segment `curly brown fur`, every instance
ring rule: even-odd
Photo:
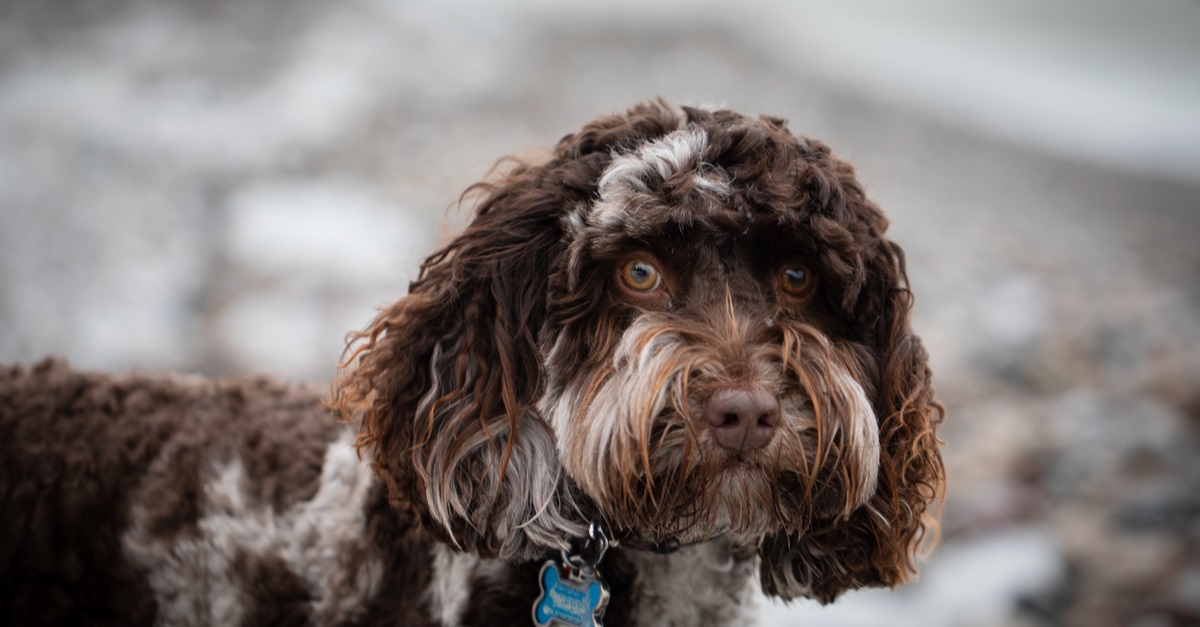
[[[850,167],[817,141],[792,135],[783,120],[650,102],[593,122],[561,140],[544,162],[509,161],[492,179],[467,191],[479,199],[473,223],[425,261],[409,292],[349,339],[343,371],[332,387],[331,410],[311,391],[261,380],[213,381],[177,377],[80,373],[57,361],[0,370],[0,615],[2,623],[527,625],[540,563],[576,546],[595,522],[620,541],[599,566],[611,587],[608,624],[745,624],[756,586],[785,599],[806,595],[827,603],[849,588],[902,584],[915,573],[915,553],[936,529],[928,510],[941,496],[944,474],[935,431],[943,416],[933,391],[925,352],[909,323],[912,304],[901,248],[886,237],[887,219],[865,196]],[[644,549],[683,545],[665,556]]]
[[[475,190],[482,196],[474,223],[425,263],[408,296],[382,311],[367,330],[353,337],[344,373],[335,386],[336,405],[360,429],[360,446],[370,453],[397,506],[414,511],[442,540],[483,555],[521,560],[558,548],[596,519],[632,538],[701,541],[724,535],[759,549],[764,591],[786,598],[805,595],[828,601],[850,587],[901,584],[915,572],[914,554],[933,526],[926,510],[942,491],[943,469],[935,431],[943,416],[932,390],[925,352],[909,325],[911,302],[901,248],[886,237],[887,219],[865,196],[850,167],[817,141],[792,136],[783,120],[649,103],[596,121],[561,140],[545,163],[521,163]],[[751,468],[744,476],[728,470],[730,459],[697,418],[713,389],[742,384],[768,389],[782,400],[787,427],[762,451],[731,456]],[[667,284],[656,300],[623,293],[614,277],[624,259],[639,255],[658,264]],[[816,292],[802,303],[781,299],[776,272],[788,263],[805,263],[820,281]]]

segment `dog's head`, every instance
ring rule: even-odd
[[[901,584],[914,570],[914,552],[931,528],[926,510],[942,491],[943,469],[935,432],[942,413],[932,391],[925,350],[909,327],[911,303],[901,248],[886,237],[887,219],[865,196],[851,169],[819,142],[793,136],[782,119],[669,106],[656,101],[595,122],[561,140],[545,163],[515,165],[496,180],[477,186],[481,197],[472,225],[427,260],[408,293],[352,338],[343,374],[335,384],[335,404],[360,426],[360,443],[388,484],[393,502],[416,512],[435,534],[465,550],[491,556],[532,558],[584,534],[590,521],[601,521],[619,536],[690,542],[719,537],[759,550],[765,592],[786,598],[802,595],[828,600],[852,587]]]

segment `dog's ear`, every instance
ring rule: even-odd
[[[546,385],[538,337],[546,332],[548,287],[565,265],[564,216],[592,200],[599,177],[615,153],[674,128],[678,113],[660,102],[637,106],[625,114],[601,118],[561,140],[546,163],[529,165],[510,159],[507,171],[467,191],[481,196],[472,224],[424,263],[407,296],[381,311],[366,330],[350,335],[341,374],[333,386],[333,403],[345,419],[359,426],[359,447],[386,481],[392,503],[416,513],[434,535],[458,548],[487,556],[532,557],[549,547],[566,548],[565,538],[586,532],[565,491],[553,433],[536,414],[536,404]]]
[[[482,197],[471,225],[425,261],[407,296],[381,311],[365,330],[349,336],[342,374],[334,383],[333,401],[345,419],[358,423],[360,448],[387,483],[392,502],[417,514],[432,533],[461,549],[487,555],[515,556],[535,549],[532,545],[562,543],[562,531],[552,519],[558,511],[559,481],[553,435],[532,413],[543,382],[537,337],[545,321],[547,275],[556,266],[563,247],[559,217],[568,189],[547,179],[546,167],[518,165],[495,182],[475,188]]]
[[[909,287],[902,248],[883,235],[888,223],[878,208],[865,199],[849,165],[834,160],[823,169],[821,184],[833,187],[817,194],[831,203],[813,225],[840,231],[840,236],[822,235],[822,241],[847,243],[840,252],[845,276],[840,280],[846,316],[871,329],[863,339],[876,357],[873,381],[867,383],[879,431],[879,468],[875,493],[851,514],[814,512],[811,526],[802,532],[777,534],[766,538],[760,548],[763,592],[786,599],[804,595],[827,603],[851,588],[901,585],[916,573],[915,561],[922,548],[936,540],[938,523],[928,510],[944,494],[944,470],[936,430],[943,417],[943,408],[935,398],[926,351],[909,324],[913,300]],[[839,215],[842,226],[832,224]]]

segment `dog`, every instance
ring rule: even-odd
[[[768,596],[832,601],[846,589],[903,584],[915,574],[918,554],[934,540],[945,475],[936,431],[945,413],[934,394],[926,351],[910,326],[912,302],[902,249],[885,235],[889,221],[865,195],[852,167],[816,140],[792,134],[782,118],[669,105],[660,99],[599,119],[560,140],[545,161],[511,161],[468,192],[477,198],[473,222],[426,260],[408,292],[350,337],[338,377],[325,392],[259,379],[217,381],[171,375],[106,375],[76,371],[60,360],[0,369],[0,615],[3,624],[438,625],[753,625],[758,588]]]

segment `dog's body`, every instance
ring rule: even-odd
[[[941,491],[942,469],[934,430],[940,420],[923,349],[907,323],[911,304],[900,248],[883,236],[887,220],[863,195],[850,168],[817,142],[792,137],[781,120],[650,103],[595,122],[562,140],[547,163],[519,165],[479,190],[483,196],[473,225],[428,260],[408,293],[353,339],[327,409],[317,393],[260,381],[223,382],[77,373],[56,361],[0,373],[0,621],[73,623],[505,625],[530,624],[535,602],[563,594],[542,591],[543,573],[608,587],[607,607],[593,612],[609,625],[751,625],[757,586],[770,595],[830,600],[849,588],[903,583],[929,522],[924,512]]]
[[[131,375],[115,377],[76,371],[60,361],[48,361],[31,368],[9,368],[0,373],[0,615],[3,624],[340,625],[513,625],[529,623],[541,561],[509,562],[455,552],[423,532],[410,516],[389,506],[385,489],[353,447],[354,432],[339,423],[314,390],[286,386],[266,380],[206,381],[194,378]],[[657,624],[659,618],[674,617],[676,624],[740,624],[733,619],[749,616],[754,555],[744,555],[735,562],[719,542],[664,555],[615,548],[606,559],[606,575],[614,593],[606,614],[610,624]],[[686,591],[705,591],[704,603],[681,602]],[[645,573],[636,595],[633,573]]]

